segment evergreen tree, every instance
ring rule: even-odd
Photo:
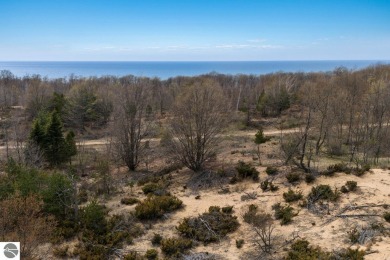
[[[269,138],[264,136],[263,130],[264,129],[260,128],[255,135],[255,138],[254,143],[257,144],[257,153],[259,161],[260,165],[261,164],[260,155],[260,145],[270,140],[269,139]]]
[[[76,155],[76,147],[74,139],[74,132],[69,132],[64,139],[63,127],[62,122],[58,113],[55,109],[52,113],[48,114],[40,114],[38,118],[34,120],[33,126],[30,135],[30,139],[41,149],[46,160],[52,166],[60,164],[70,160],[71,156]]]
[[[65,140],[63,136],[62,129],[62,124],[57,112],[53,112],[50,116],[49,122],[47,126],[44,145],[46,158],[51,165],[57,165],[64,161],[64,157],[65,153],[64,149],[65,147]]]

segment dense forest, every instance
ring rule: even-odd
[[[112,258],[138,259],[177,258],[194,259],[189,252],[200,243],[216,243],[229,233],[235,232],[243,221],[254,230],[254,252],[244,258],[263,259],[279,256],[288,259],[363,259],[364,251],[349,248],[335,253],[311,246],[307,240],[295,237],[283,247],[290,247],[287,253],[276,246],[277,242],[271,239],[275,220],[281,219],[282,226],[288,224],[297,212],[290,205],[274,204],[275,216],[259,211],[254,203],[241,218],[234,217],[232,208],[216,205],[197,217],[189,214],[175,227],[180,236],[168,238],[148,230],[184,207],[183,199],[175,195],[175,190],[205,190],[249,181],[257,184],[263,192],[281,192],[276,185],[277,175],[283,173],[289,184],[303,179],[308,183],[315,183],[317,178],[333,176],[334,172],[345,172],[360,176],[371,169],[389,167],[390,160],[390,65],[376,65],[361,70],[351,71],[341,67],[327,73],[277,73],[262,75],[225,75],[213,73],[194,77],[179,77],[164,79],[130,76],[120,77],[79,78],[71,75],[67,78],[49,79],[37,75],[17,77],[8,71],[0,71],[0,215],[0,237],[2,241],[20,241],[24,258],[42,258],[46,251],[55,258],[105,259]],[[327,185],[316,185],[304,201],[302,193],[294,191],[289,185],[283,196],[286,202],[302,201],[303,207],[314,214],[325,214],[316,203],[324,198],[328,205],[340,196],[340,192]],[[137,249],[137,238],[153,234],[150,249]],[[121,214],[113,214],[112,200],[131,208]],[[356,183],[350,182],[340,188],[343,194],[356,189]],[[184,184],[179,180],[181,175],[187,175],[190,180]],[[384,212],[385,220],[390,221],[390,212]],[[244,241],[236,240],[237,249],[241,247]],[[250,199],[254,194],[243,191]],[[266,172],[266,178],[261,178],[262,170]]]

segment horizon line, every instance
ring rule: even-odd
[[[0,60],[0,62],[277,62],[281,62],[292,61],[290,62],[298,61],[302,62],[303,61],[373,61],[382,62],[380,61],[389,62],[390,59],[288,59],[284,60],[280,59],[274,60]]]

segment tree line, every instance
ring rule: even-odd
[[[194,77],[176,77],[165,80],[153,78],[129,76],[121,77],[80,78],[72,76],[68,78],[48,79],[36,75],[19,78],[8,71],[0,71],[0,109],[5,115],[11,106],[19,106],[24,108],[20,115],[1,122],[2,136],[6,143],[10,140],[18,141],[35,140],[39,149],[44,142],[38,141],[40,128],[48,128],[49,122],[57,122],[59,132],[64,132],[58,146],[68,146],[63,159],[55,159],[64,162],[75,153],[73,138],[87,135],[94,129],[100,129],[102,135],[109,133],[113,138],[116,149],[112,152],[131,170],[136,169],[142,159],[146,143],[140,141],[152,135],[156,119],[167,118],[170,123],[165,133],[168,141],[171,153],[176,154],[175,158],[194,170],[199,170],[205,161],[214,153],[217,137],[228,121],[238,113],[246,117],[241,123],[245,126],[259,127],[269,117],[288,117],[280,125],[280,129],[296,126],[300,128],[299,133],[282,138],[281,149],[287,162],[291,161],[307,170],[318,155],[324,152],[337,156],[347,154],[350,161],[359,165],[367,163],[378,163],[381,157],[387,157],[390,146],[388,138],[390,81],[388,77],[390,65],[376,65],[361,70],[351,71],[341,67],[326,73],[276,73],[264,75],[226,75],[213,73]],[[30,122],[25,129],[18,127],[23,122]]]

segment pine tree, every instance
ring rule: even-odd
[[[53,111],[50,115],[50,118],[46,130],[44,145],[45,156],[48,162],[52,165],[58,165],[65,161],[66,161],[66,148],[64,136],[63,137],[62,123],[57,112]]]
[[[58,112],[55,109],[52,113],[48,114],[41,114],[38,118],[34,120],[33,126],[30,135],[30,140],[34,142],[43,152],[43,154],[46,160],[50,165],[55,166],[70,160],[71,156],[75,155],[77,151],[74,139],[75,136],[73,132],[69,132],[64,139],[63,127],[61,119]]]
[[[264,129],[260,128],[255,135],[255,138],[254,143],[257,144],[257,153],[259,162],[261,165],[260,154],[260,145],[270,140],[269,139],[269,138],[264,136],[263,130]]]

